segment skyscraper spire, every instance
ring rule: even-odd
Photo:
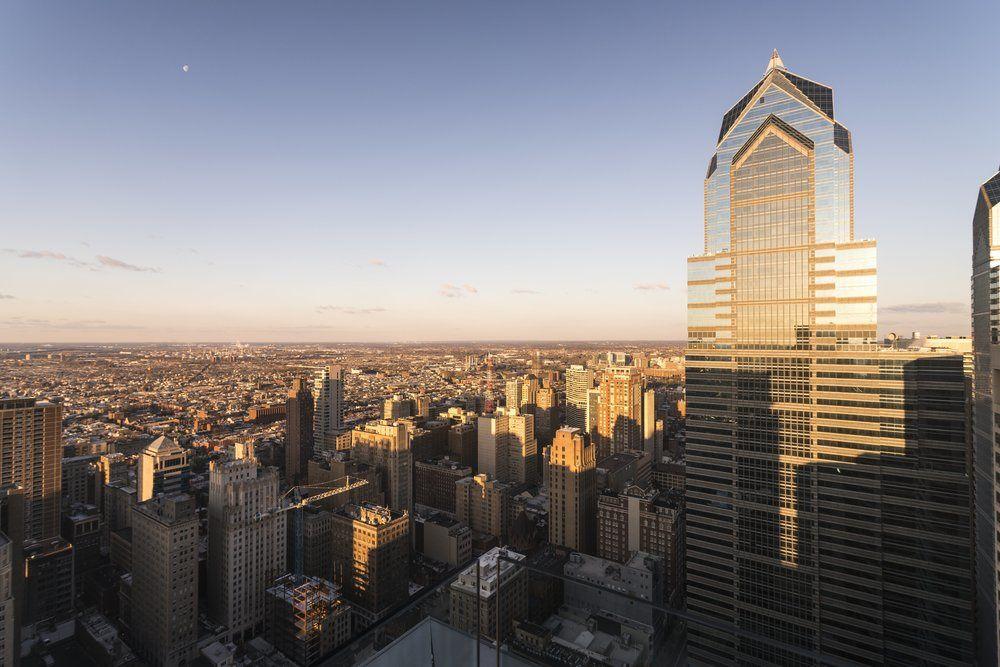
[[[785,67],[777,49],[774,49],[770,58],[768,66],[765,72],[765,75],[774,69],[784,70]]]

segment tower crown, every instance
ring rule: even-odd
[[[784,70],[786,69],[777,49],[774,49],[771,56],[767,67],[765,71],[765,75],[771,71],[775,69]]]

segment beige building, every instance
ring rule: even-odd
[[[411,512],[413,501],[411,485],[412,481],[412,455],[410,434],[405,423],[386,420],[370,421],[352,432],[353,458],[360,462],[374,466],[381,474],[387,506],[398,512]]]
[[[530,414],[522,414],[516,408],[500,407],[493,414],[481,416],[478,423],[478,472],[488,474],[502,481],[514,484],[534,483],[536,475],[537,445],[534,428],[534,416]]]
[[[594,553],[594,526],[596,519],[596,471],[595,448],[587,436],[575,428],[566,427],[558,430],[550,448],[548,467],[548,485],[550,504],[548,526],[549,524],[549,543],[585,553]]]
[[[63,406],[58,402],[39,401],[34,398],[9,398],[0,400],[0,468],[3,484],[17,484],[23,489],[24,507],[25,541],[46,539],[60,534],[62,435]]]
[[[313,430],[314,446],[318,449],[334,449],[337,433],[343,428],[345,420],[345,404],[344,395],[346,374],[342,366],[330,365],[319,370],[315,375],[312,394],[314,402],[313,417]]]
[[[465,563],[472,558],[472,535],[468,525],[442,513],[437,513],[429,517],[417,517],[414,523],[415,539],[415,550],[429,558],[456,567]]]
[[[277,580],[267,591],[266,601],[267,613],[266,640],[285,656],[301,667],[310,667],[349,641],[351,636],[351,606],[340,597],[337,587],[327,580],[315,577],[287,574]]]
[[[419,504],[454,514],[456,499],[455,484],[458,480],[472,476],[472,468],[446,457],[427,461],[418,461],[414,466],[414,476],[416,488],[416,496],[415,501]]]
[[[597,436],[598,459],[626,449],[643,449],[642,414],[643,393],[641,372],[633,366],[612,366],[603,371],[599,388],[600,396],[597,425]]]
[[[497,638],[498,630],[501,642],[512,632],[513,621],[525,619],[528,612],[528,590],[527,571],[515,563],[500,559],[500,555],[515,561],[524,561],[524,555],[509,549],[495,547],[480,557],[449,586],[450,602],[450,624],[467,633],[475,635],[478,629],[482,636],[492,640]]]
[[[357,628],[367,627],[385,616],[408,598],[409,575],[410,519],[408,513],[366,503],[361,505],[346,505],[333,511],[332,546],[334,565],[334,583],[340,585],[346,598],[353,603]]]
[[[274,511],[279,507],[279,476],[276,468],[262,469],[254,459],[211,461],[209,477],[209,517],[208,592],[209,608],[213,619],[227,627],[233,640],[238,643],[255,636],[264,630],[266,588],[286,570],[286,535],[287,513]]]
[[[132,644],[138,655],[147,663],[155,667],[172,667],[189,663],[197,656],[198,618],[198,522],[194,498],[186,494],[177,493],[160,495],[137,506],[133,513],[132,599],[136,601],[132,606],[131,618]]]
[[[140,454],[137,466],[137,502],[144,502],[161,493],[174,493],[186,491],[190,472],[189,453],[172,438],[165,436],[160,436],[147,446]]]
[[[474,531],[495,536],[503,543],[508,538],[511,513],[512,495],[511,485],[492,478],[486,474],[479,474],[472,477],[466,477],[455,482],[456,496],[456,518],[465,523]]]

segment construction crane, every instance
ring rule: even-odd
[[[291,517],[292,525],[293,555],[292,572],[296,575],[303,575],[303,552],[304,546],[303,509],[309,504],[344,493],[349,493],[368,484],[368,479],[345,476],[331,481],[308,485],[302,485],[291,487],[279,500],[280,505],[258,515],[256,520],[290,511],[294,512]],[[303,495],[307,490],[327,487],[332,484],[337,484],[343,481],[342,485],[331,488],[309,495]]]

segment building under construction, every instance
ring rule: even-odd
[[[284,655],[302,667],[313,665],[351,639],[351,609],[349,604],[340,598],[338,587],[323,578],[288,574],[276,580],[275,585],[268,589],[266,598],[267,612],[266,639]]]

